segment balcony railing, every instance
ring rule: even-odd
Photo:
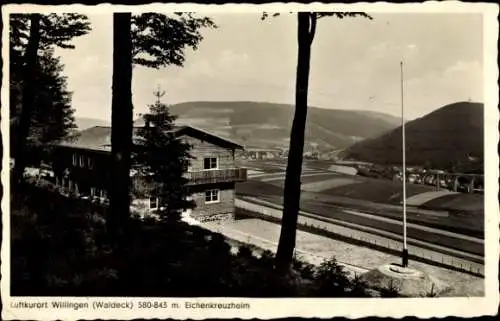
[[[218,183],[237,182],[241,182],[246,181],[247,177],[247,168],[231,168],[229,169],[218,169],[208,170],[194,171],[186,172],[185,176],[189,181],[188,185],[194,185],[209,184]]]

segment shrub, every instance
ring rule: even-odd
[[[426,292],[426,297],[437,297],[438,295],[438,294],[435,289],[435,285],[433,282],[430,290],[427,294]]]
[[[337,262],[335,258],[329,260],[322,263],[318,268],[314,276],[314,282],[317,290],[318,296],[333,297],[337,297],[346,295],[350,286],[350,282],[347,274],[344,270]]]
[[[370,297],[370,295],[367,290],[368,290],[368,287],[366,282],[362,280],[360,276],[356,274],[354,278],[351,282],[350,292],[350,296],[357,297]]]
[[[11,280],[11,295],[132,296],[227,296],[252,297],[343,296],[362,296],[363,285],[359,282],[350,283],[346,273],[334,258],[317,268],[309,264],[295,261],[291,270],[283,275],[277,274],[274,267],[274,254],[269,251],[263,251],[260,257],[253,257],[251,247],[240,247],[236,256],[231,254],[231,247],[222,235],[180,222],[145,220],[131,218],[126,226],[125,234],[112,236],[107,231],[104,223],[107,207],[61,196],[42,189],[29,187],[29,192],[12,205]]]
[[[391,298],[398,297],[399,295],[400,289],[394,281],[394,280],[391,279],[389,282],[387,287],[385,288],[380,289],[381,298],[382,297]]]
[[[311,264],[296,260],[293,263],[293,269],[294,269],[299,272],[302,277],[306,279],[310,279],[310,280],[314,279],[315,271],[315,266]]]
[[[253,255],[252,251],[249,247],[245,246],[240,246],[238,249],[237,256],[240,258],[248,258],[253,257]]]

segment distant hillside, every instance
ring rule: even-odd
[[[421,118],[406,123],[406,156],[408,165],[427,165],[435,167],[451,169],[452,166],[463,169],[482,168],[483,152],[483,112],[484,108],[482,103],[460,102],[447,105]],[[377,163],[396,164],[401,164],[402,154],[401,141],[402,143],[401,127],[375,138],[356,143],[341,154],[341,158],[352,159]]]
[[[260,102],[199,102],[182,103],[171,106],[171,112],[179,117],[176,124],[189,124],[215,133],[221,136],[233,139],[247,146],[276,147],[288,147],[289,138],[294,109],[292,105]],[[325,109],[309,107],[308,120],[306,131],[306,145],[317,145],[320,150],[328,150],[345,148],[358,141],[384,133],[397,127],[400,122],[399,118],[381,113],[371,112]]]
[[[77,126],[79,131],[87,129],[96,126],[110,126],[110,122],[108,122],[104,120],[91,118],[79,117],[75,117],[75,122]]]

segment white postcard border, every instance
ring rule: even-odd
[[[499,165],[497,146],[499,140],[498,129],[499,116],[498,109],[498,69],[497,58],[498,20],[498,5],[447,1],[408,4],[375,3],[327,4],[316,3],[305,5],[296,3],[257,5],[233,4],[221,5],[173,4],[157,4],[131,6],[104,4],[95,6],[73,5],[55,6],[33,5],[8,5],[2,7],[3,27],[2,44],[8,44],[8,33],[7,16],[9,12],[59,12],[108,13],[115,11],[143,12],[148,11],[194,11],[206,13],[215,12],[274,12],[335,10],[377,12],[413,12],[482,13],[484,18],[484,47],[485,161],[485,279],[485,296],[480,298],[458,298],[378,299],[256,299],[234,298],[77,298],[10,297],[10,221],[8,197],[2,199],[3,236],[1,254],[2,262],[1,269],[2,275],[1,284],[3,309],[2,319],[32,319],[42,320],[65,319],[124,319],[147,318],[203,319],[208,318],[275,318],[291,316],[304,317],[329,317],[340,316],[355,318],[368,316],[391,317],[417,316],[423,318],[453,316],[470,317],[482,315],[496,315],[499,299],[498,286],[499,236],[498,187]],[[8,171],[9,165],[9,145],[8,108],[2,108],[2,136],[4,149],[2,180],[4,195],[10,195]],[[52,305],[56,301],[89,304],[89,308],[73,309],[36,308],[14,309],[13,304],[26,302]],[[4,62],[2,88],[8,88],[8,47],[2,45],[2,56]],[[93,309],[96,302],[116,303],[133,305],[132,309],[125,307],[121,308]],[[8,106],[8,90],[2,90],[1,106]],[[187,308],[186,303],[210,303],[204,308]],[[168,308],[161,308],[162,302],[167,304]],[[142,301],[144,308],[138,308]]]

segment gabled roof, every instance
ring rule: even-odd
[[[111,127],[107,126],[96,126],[79,132],[74,138],[57,144],[59,146],[82,149],[107,152],[111,152]],[[230,149],[244,149],[241,145],[229,140],[192,126],[177,126],[172,130],[179,136],[187,136],[197,138],[204,141],[210,142],[216,145]],[[133,135],[136,136],[137,130],[143,127],[141,126],[134,126],[134,131]]]
[[[187,136],[197,138],[203,141],[207,141],[219,146],[231,149],[244,149],[243,146],[233,141],[211,133],[196,127],[190,126],[180,126],[175,129],[179,136]]]

